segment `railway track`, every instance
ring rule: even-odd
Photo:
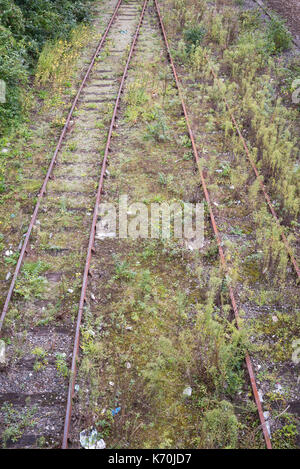
[[[43,443],[52,447],[59,446],[63,429],[63,448],[68,448],[69,439],[77,447],[76,430],[76,418],[72,420],[72,410],[76,384],[81,325],[86,306],[90,308],[91,285],[95,284],[95,274],[104,258],[103,243],[95,239],[99,204],[105,195],[106,187],[105,179],[109,174],[107,170],[114,133],[117,129],[116,121],[125,82],[141,29],[148,27],[150,37],[154,30],[143,23],[148,1],[142,3],[133,1],[125,3],[119,0],[93,58],[73,104],[43,184],[33,216],[21,250],[20,256],[1,317],[0,331],[7,315],[22,312],[25,323],[27,313],[41,324],[46,322],[50,310],[63,322],[63,326],[36,325],[24,335],[21,330],[15,331],[11,339],[15,349],[7,347],[9,361],[15,365],[0,375],[0,404],[13,404],[16,409],[26,408],[30,419],[38,415],[40,433],[28,431],[14,444],[10,441],[10,447],[36,447]],[[197,165],[223,269],[227,270],[225,256],[204,174],[199,164],[199,156],[176,70],[171,54],[158,2],[154,0],[158,20],[162,33]],[[24,262],[25,272],[34,273],[44,284],[44,291],[38,293],[34,302],[22,289],[21,267]],[[246,363],[267,449],[272,447],[258,393],[250,357],[246,353]],[[233,289],[229,285],[229,294],[237,325],[239,327],[239,313]],[[112,109],[112,117],[108,125],[99,127],[95,125],[100,115],[110,116]],[[72,360],[68,392],[66,388],[65,370],[72,354]],[[73,293],[79,285],[81,289],[78,313],[73,310],[76,303]],[[63,270],[73,256],[77,272]],[[106,142],[103,157],[99,159],[99,141]],[[16,344],[20,345],[21,357],[15,354]],[[100,55],[106,43],[109,50]],[[81,412],[76,401],[76,416]],[[86,265],[82,276],[81,267],[84,261]],[[100,180],[96,179],[101,164]],[[12,296],[16,287],[19,296]],[[0,420],[7,418],[1,411]],[[35,368],[39,368],[39,374],[34,373]],[[75,330],[71,318],[76,322]],[[97,189],[96,201],[93,195]],[[104,245],[111,255],[108,245]],[[20,299],[20,291],[25,300]],[[125,68],[121,65],[125,61]]]
[[[79,346],[79,334],[80,328],[86,296],[87,287],[92,251],[94,249],[96,224],[97,220],[98,206],[100,201],[103,182],[103,178],[106,168],[106,163],[111,142],[111,135],[115,122],[115,117],[117,109],[119,105],[119,99],[117,99],[114,114],[110,126],[109,136],[105,151],[98,193],[98,198],[95,207],[93,223],[91,230],[90,243],[87,257],[78,317],[76,339],[74,348],[71,373],[72,377],[70,383],[64,434],[63,448],[67,448],[70,429],[70,424],[72,408],[72,399],[74,395],[74,389],[76,378],[76,364],[78,356]],[[212,224],[219,248],[219,253],[222,265],[226,272],[226,263],[221,241],[216,224],[212,207],[204,176],[199,163],[199,158],[196,146],[182,94],[174,63],[170,51],[162,19],[157,1],[155,1],[156,9],[165,44],[176,84],[178,90],[183,111],[192,145],[194,154],[199,170],[206,201],[208,205]],[[258,410],[260,420],[267,448],[271,449],[271,443],[258,393],[253,370],[250,357],[246,353],[246,363],[255,400]],[[239,326],[239,314],[233,290],[230,286],[229,290],[231,301],[237,324]],[[95,257],[97,255],[99,248],[95,250]],[[127,74],[127,68],[124,73]]]
[[[15,445],[11,442],[12,447],[33,447],[39,442],[53,447],[60,445],[64,414],[64,396],[66,392],[65,377],[58,371],[59,361],[67,363],[73,346],[73,326],[71,322],[74,286],[81,279],[80,263],[87,241],[99,165],[99,141],[106,137],[106,130],[98,129],[95,125],[98,116],[113,105],[119,86],[120,65],[126,56],[126,50],[135,31],[140,6],[139,2],[130,2],[124,3],[120,0],[117,4],[91,62],[73,103],[41,189],[33,215],[21,249],[20,255],[1,316],[0,330],[12,301],[12,297],[23,262],[28,269],[34,269],[45,288],[42,300],[35,298],[14,299],[13,306],[23,313],[25,323],[27,315],[35,317],[37,323],[54,310],[63,320],[65,326],[59,327],[36,326],[23,337],[22,331],[16,331],[11,337],[12,345],[22,341],[22,353],[20,357],[11,355],[11,347],[7,346],[7,354],[11,367],[0,376],[0,402],[15,406],[17,412],[25,408],[29,414],[38,415],[40,434],[27,433],[22,436]],[[78,275],[73,271],[66,271],[64,267],[72,257],[78,266]],[[110,41],[109,56],[101,56],[101,52],[106,41]],[[34,373],[34,366],[38,367],[40,362],[41,370],[38,375]],[[38,239],[42,231],[45,236],[43,245]],[[75,123],[71,120],[75,110],[77,114]],[[2,423],[9,413],[7,408],[6,416],[1,413]],[[41,357],[47,349],[47,359]],[[117,47],[112,44],[115,38],[118,43]],[[31,358],[34,350],[36,359]],[[97,61],[100,53],[101,61]]]

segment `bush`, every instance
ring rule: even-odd
[[[6,82],[6,102],[0,105],[0,133],[2,133],[12,120],[21,114],[20,84],[25,84],[27,79],[27,71],[25,63],[26,52],[23,46],[15,40],[14,36],[10,30],[0,25],[0,78]]]
[[[204,27],[200,26],[199,26],[194,27],[189,29],[186,29],[183,34],[185,42],[186,42],[187,48],[189,51],[192,47],[193,46],[197,46],[201,44],[205,35],[206,32]]]
[[[284,20],[283,20],[276,16],[273,16],[268,26],[267,35],[267,39],[269,43],[270,51],[273,52],[281,52],[287,50],[291,45],[292,38],[290,33],[287,29]]]
[[[238,433],[238,421],[234,413],[233,406],[227,401],[224,400],[220,402],[220,406],[210,411],[207,411],[203,420],[201,432],[202,436],[201,440],[203,446],[207,449],[233,449],[237,447]]]
[[[22,117],[22,88],[28,79],[29,75],[33,73],[40,53],[46,41],[50,39],[57,39],[62,37],[67,39],[77,23],[89,20],[89,4],[91,0],[13,0],[0,0],[0,78],[5,81],[7,90],[6,103],[0,105],[0,135],[4,133],[14,121]]]

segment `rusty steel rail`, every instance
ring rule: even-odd
[[[136,31],[133,39],[124,70],[116,100],[108,134],[102,165],[96,198],[91,227],[88,247],[83,277],[76,327],[72,360],[65,419],[63,438],[62,449],[67,449],[72,410],[72,403],[74,392],[77,368],[77,361],[79,349],[80,335],[80,330],[84,306],[86,299],[86,293],[91,259],[94,248],[95,236],[99,205],[103,191],[103,185],[105,177],[106,167],[108,163],[108,157],[113,130],[115,127],[115,122],[120,103],[120,100],[127,74],[129,66],[135,47],[143,20],[148,0],[144,0],[143,6]]]
[[[188,130],[192,145],[194,155],[199,171],[205,198],[209,209],[210,217],[214,233],[217,241],[222,268],[223,268],[226,273],[228,270],[221,239],[216,223],[215,217],[213,211],[209,193],[207,187],[205,177],[201,167],[198,152],[190,122],[186,106],[184,100],[179,80],[171,53],[164,25],[160,11],[158,0],[154,0],[162,33],[166,47],[169,60],[172,69],[179,95]],[[245,358],[254,397],[266,445],[268,449],[272,448],[271,442],[258,393],[253,367],[249,354],[246,351],[246,356]],[[240,318],[236,301],[232,286],[229,284],[229,293],[235,317],[237,328],[239,328]]]
[[[111,18],[92,58],[89,66],[74,99],[58,142],[42,186],[38,195],[38,199],[33,213],[31,219],[20,253],[13,277],[10,284],[0,319],[0,332],[1,332],[4,320],[7,313],[16,282],[19,273],[24,259],[28,251],[28,245],[33,227],[36,221],[42,199],[46,192],[46,189],[49,179],[51,179],[52,172],[55,165],[57,156],[60,150],[65,136],[68,130],[73,113],[86,82],[94,65],[97,56],[102,48],[111,27],[114,21],[120,6],[123,0],[118,0]]]
[[[248,159],[259,183],[263,194],[270,211],[277,224],[279,228],[284,228],[281,224],[278,216],[275,210],[269,195],[263,182],[261,178],[257,167],[252,157],[249,149],[245,139],[242,133],[231,108],[225,95],[223,97],[224,101],[229,114],[232,121],[235,127]],[[297,262],[294,256],[292,249],[286,236],[284,232],[282,232],[281,235],[285,248],[290,258],[299,279],[300,277],[300,270]],[[221,92],[220,80],[217,75],[210,63],[209,58],[205,53],[205,56],[214,79],[217,83],[218,88]]]

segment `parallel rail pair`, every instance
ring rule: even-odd
[[[135,48],[142,24],[148,1],[144,1],[136,31],[132,41],[126,64],[124,69],[109,128],[96,197],[83,276],[74,342],[73,352],[64,428],[62,448],[67,449],[72,412],[72,403],[74,392],[80,337],[80,329],[86,296],[91,259],[94,248],[96,226],[98,214],[98,209],[102,194],[106,169],[108,162],[111,140],[122,93],[133,53]],[[118,0],[105,31],[91,60],[90,64],[79,88],[68,115],[39,194],[37,202],[21,249],[20,254],[8,292],[0,319],[0,332],[10,304],[17,278],[28,249],[28,245],[33,227],[36,222],[42,198],[45,194],[48,181],[51,177],[63,141],[67,133],[73,113],[78,103],[79,98],[90,74],[96,59],[104,44],[111,27],[117,17],[122,0]],[[222,268],[226,271],[227,266],[220,236],[217,226],[204,174],[199,163],[199,156],[188,113],[183,96],[180,83],[170,49],[158,1],[154,0],[159,22],[166,48],[168,57],[175,80],[192,145],[193,151],[198,168],[205,198],[208,205],[212,227],[217,241]],[[272,447],[257,389],[252,363],[248,353],[246,353],[246,363],[263,433],[267,449]],[[239,314],[233,288],[229,285],[229,293],[237,327],[239,327]],[[257,168],[253,166],[249,151],[245,141],[227,103],[226,104],[257,177],[259,176]],[[292,261],[299,278],[300,274],[298,265],[292,255],[286,238],[284,239],[285,246],[290,255]],[[262,187],[263,192],[273,216],[279,222],[271,202],[263,185]]]

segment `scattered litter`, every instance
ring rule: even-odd
[[[233,186],[232,184],[230,187],[231,190],[234,190],[235,188],[234,184]]]
[[[102,439],[96,429],[92,428],[93,429],[87,429],[80,432],[80,443],[83,448],[88,449],[105,449],[106,447],[105,441]]]
[[[9,149],[7,148],[3,148],[1,152],[4,153],[8,153],[9,151]]]
[[[131,363],[130,362],[126,362],[126,368],[129,369],[131,368]]]
[[[266,412],[263,412],[264,417],[266,421],[266,427],[270,437],[271,439],[270,421],[269,423],[270,413],[269,411],[264,411]]]
[[[13,251],[11,250],[6,250],[5,253],[6,256],[11,256],[13,253]]]
[[[187,386],[183,391],[183,395],[189,397],[192,395],[192,388],[189,386]]]
[[[117,407],[117,408],[111,411],[112,415],[113,416],[117,415],[121,410],[121,407]]]
[[[7,282],[10,278],[12,274],[10,273],[12,272],[8,272],[6,276],[6,280]]]
[[[95,301],[96,299],[94,294],[92,292],[91,295],[90,295],[92,300]]]
[[[70,288],[71,289],[66,290],[70,293],[73,293],[74,290]]]
[[[114,382],[112,381],[110,381],[109,384],[110,386],[114,386]]]
[[[131,326],[126,326],[126,328],[125,329],[129,331],[130,331],[134,328]]]
[[[120,30],[120,32],[119,30],[120,34],[128,34],[128,31],[126,30]]]
[[[78,392],[80,388],[81,387],[77,384],[75,384],[74,388],[76,392]]]
[[[216,202],[214,202],[214,205],[217,207],[220,205]]]
[[[262,401],[263,403],[263,394],[262,390],[258,390],[258,395],[261,403]]]
[[[276,322],[274,323],[278,322],[278,317],[274,315],[272,317],[273,322]]]
[[[5,365],[6,361],[5,350],[5,342],[2,340],[0,340],[0,365]]]
[[[186,248],[191,251],[193,251],[195,248],[194,243],[192,240],[191,242],[184,240]]]
[[[275,391],[276,392],[282,394],[283,392],[283,388],[281,384],[277,383],[276,382]]]

